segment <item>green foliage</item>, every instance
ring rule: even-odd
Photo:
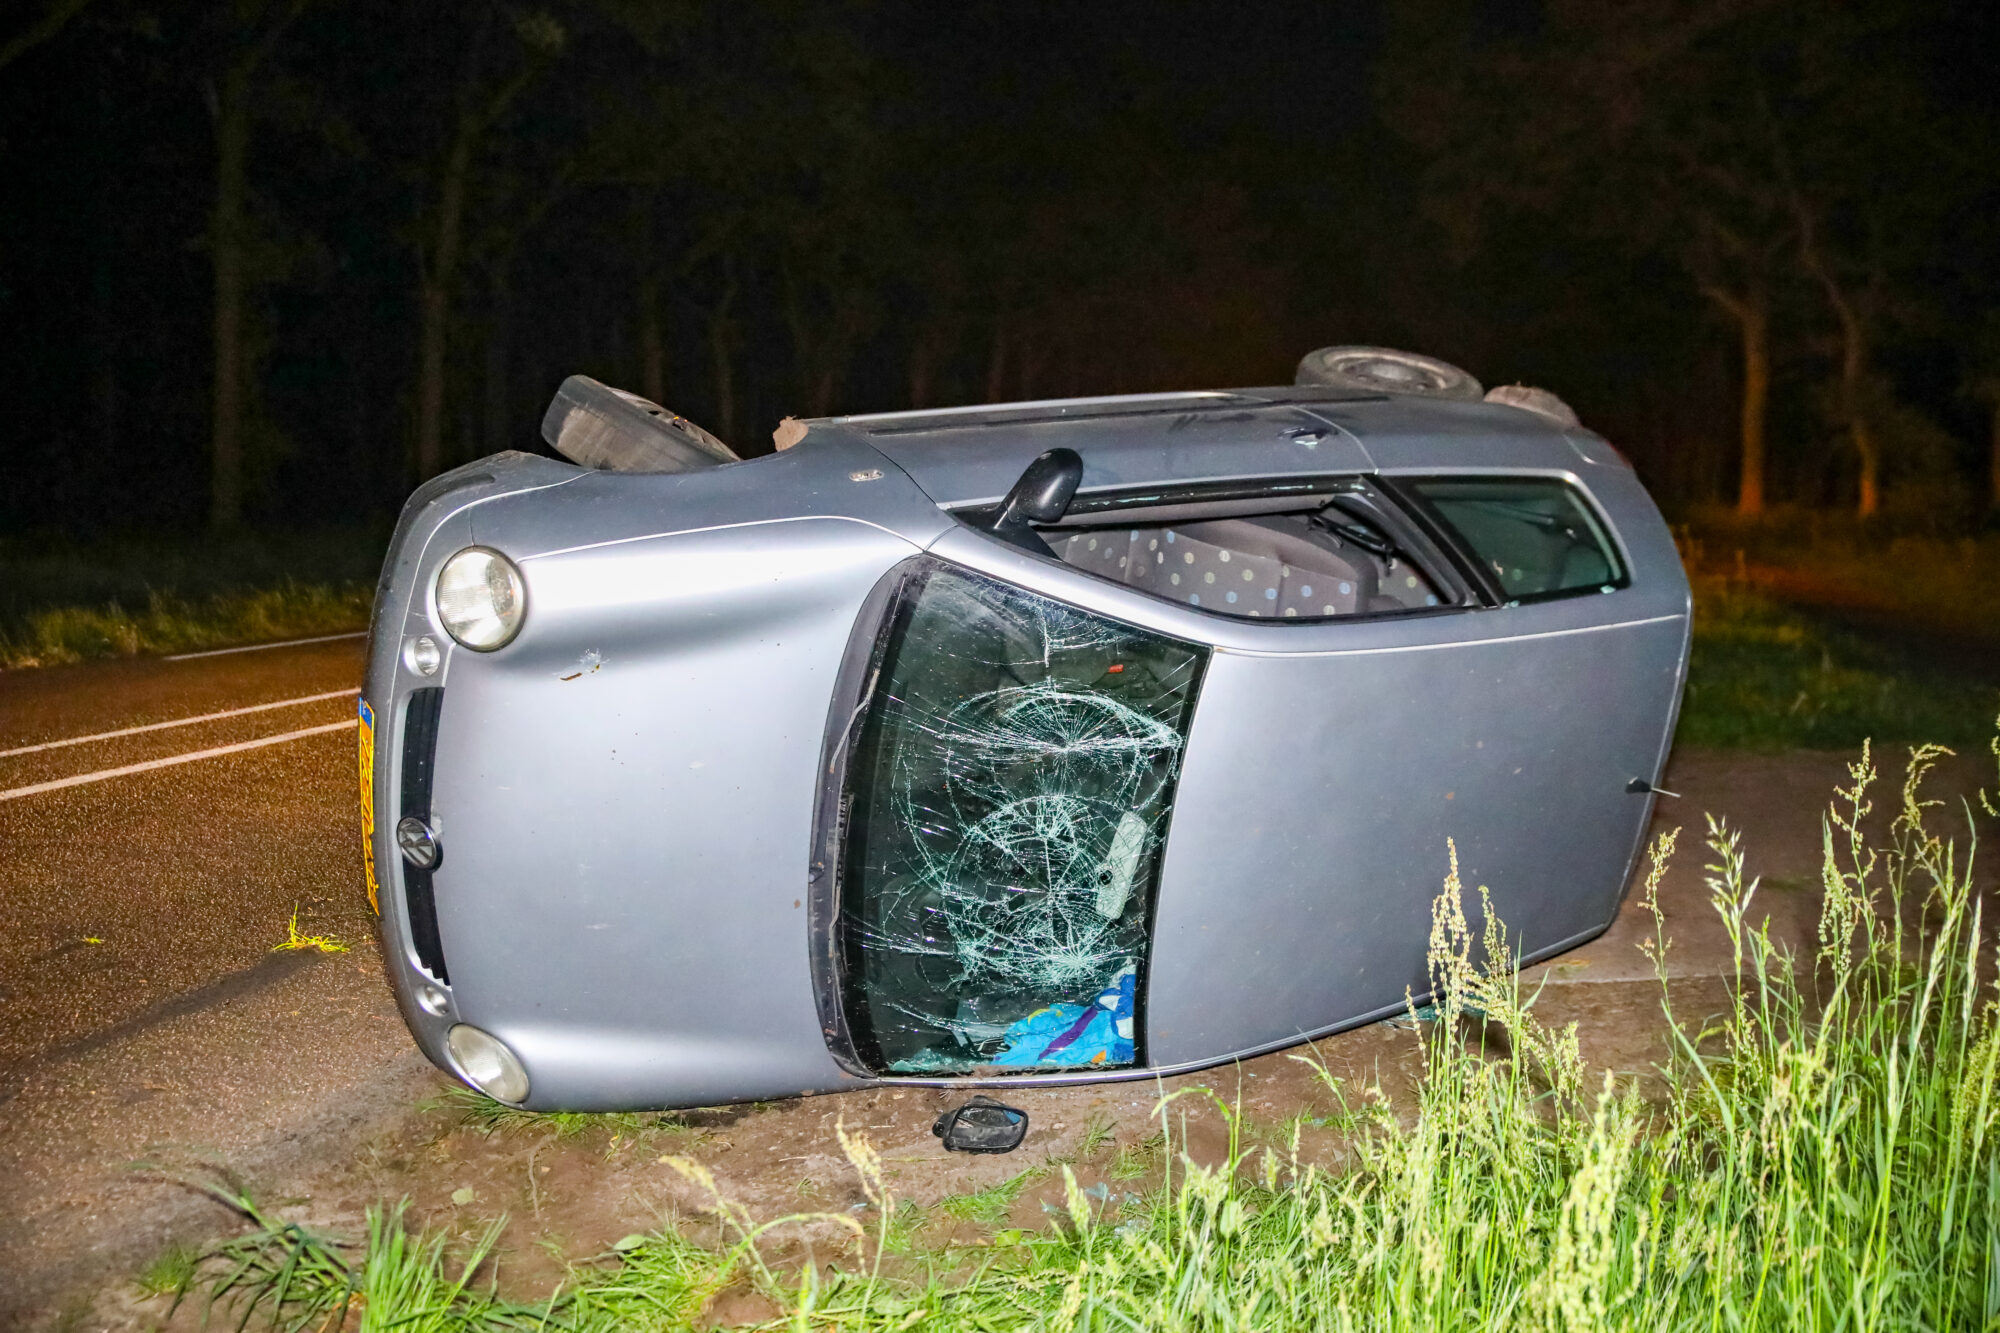
[[[1107,1173],[1112,1180],[1126,1181],[1139,1179],[1158,1173],[1167,1159],[1168,1146],[1165,1134],[1155,1134],[1137,1143],[1123,1146],[1117,1152]]]
[[[1853,637],[1817,625],[1764,596],[1718,578],[1698,577],[1688,686],[1676,738],[1680,744],[1754,748],[1849,748],[1869,739],[1907,740],[1930,735],[1954,744],[1975,743],[1989,732],[2000,709],[2000,686],[1914,671]]]
[[[52,665],[115,657],[180,652],[366,628],[374,591],[367,585],[332,586],[289,582],[279,587],[189,601],[157,592],[135,613],[114,602],[100,607],[63,607],[33,613],[19,626],[0,635],[0,669]]]
[[[216,1247],[194,1261],[194,1271],[205,1278],[206,1321],[219,1306],[236,1316],[235,1326],[243,1330],[260,1318],[269,1329],[338,1328],[353,1322],[363,1333],[393,1328],[402,1333],[438,1333],[456,1328],[533,1328],[539,1311],[503,1302],[474,1280],[488,1260],[504,1223],[493,1223],[457,1256],[447,1256],[448,1236],[411,1231],[405,1220],[406,1200],[390,1209],[368,1209],[367,1240],[357,1263],[346,1256],[356,1248],[294,1224],[267,1219],[247,1197],[224,1198],[251,1223],[251,1232]],[[188,1288],[184,1284],[174,1304],[177,1309]]]
[[[197,1252],[179,1243],[170,1245],[137,1276],[136,1284],[142,1296],[179,1295],[188,1289],[196,1274]]]
[[[1083,1160],[1094,1158],[1104,1147],[1112,1141],[1115,1134],[1115,1125],[1109,1118],[1099,1115],[1092,1115],[1084,1126],[1078,1141],[1077,1154]]]
[[[487,1134],[543,1133],[560,1140],[576,1140],[596,1130],[608,1134],[611,1146],[656,1135],[685,1135],[700,1132],[682,1117],[671,1113],[609,1112],[536,1112],[504,1104],[470,1087],[455,1084],[424,1105],[425,1110],[441,1110],[455,1115],[459,1125]]]
[[[380,534],[358,530],[189,541],[128,539],[81,546],[56,540],[0,540],[0,668],[19,668],[143,654],[168,653],[366,628],[383,541]]]
[[[1712,821],[1707,836],[1711,898],[1733,944],[1734,984],[1724,1012],[1697,1025],[1674,1011],[1658,889],[1676,835],[1661,837],[1635,908],[1647,912],[1673,1054],[1655,1077],[1587,1084],[1574,1024],[1554,1031],[1536,1020],[1512,973],[1513,948],[1482,893],[1472,913],[1455,864],[1433,911],[1430,962],[1438,1017],[1416,1037],[1425,1069],[1412,1116],[1370,1089],[1354,1119],[1354,1143],[1338,1170],[1303,1161],[1297,1144],[1248,1147],[1235,1109],[1201,1088],[1163,1098],[1163,1126],[1181,1097],[1208,1098],[1231,1132],[1221,1161],[1174,1156],[1163,1188],[1124,1206],[1063,1168],[1064,1208],[1041,1234],[996,1236],[978,1267],[884,1275],[881,1256],[903,1248],[878,1158],[865,1138],[839,1134],[869,1201],[870,1231],[843,1214],[805,1214],[757,1224],[697,1163],[673,1159],[737,1243],[718,1253],[671,1234],[629,1237],[532,1312],[473,1288],[469,1277],[492,1245],[489,1231],[454,1272],[437,1242],[405,1233],[399,1212],[371,1214],[368,1249],[357,1270],[328,1242],[251,1215],[260,1231],[212,1252],[213,1292],[303,1327],[361,1291],[364,1328],[687,1328],[724,1289],[751,1288],[791,1327],[817,1329],[1599,1329],[1992,1328],[2000,1317],[2000,1004],[1986,922],[1965,855],[1930,828],[1922,781],[1943,750],[1914,750],[1895,819],[1879,844],[1861,834],[1876,776],[1865,747],[1824,821],[1821,916],[1815,956],[1789,958],[1760,923],[1737,835]],[[815,1237],[815,1259],[786,1274],[768,1265],[762,1246],[799,1226]],[[943,1205],[946,1214],[980,1221],[1017,1181]]]
[[[939,1209],[943,1215],[958,1220],[993,1226],[1004,1220],[1026,1186],[1047,1173],[1031,1169],[983,1190],[949,1196],[940,1202]]]

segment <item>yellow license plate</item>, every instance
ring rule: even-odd
[[[358,757],[363,856],[366,890],[371,910],[379,914],[379,893],[373,840],[375,826],[373,781],[374,735],[374,713],[364,697],[359,702]]]

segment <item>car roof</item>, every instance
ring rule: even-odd
[[[1280,387],[1045,400],[824,418],[806,423],[811,429],[832,428],[857,434],[903,469],[940,506],[965,506],[996,502],[1037,454],[1057,446],[1078,450],[1085,462],[1084,490],[1377,471],[1456,471],[1573,469],[1591,457],[1555,423],[1521,409],[1494,404],[1368,393],[1312,386]]]

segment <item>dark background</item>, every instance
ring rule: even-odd
[[[1382,343],[1443,355],[1485,380],[1552,387],[1632,456],[1669,510],[1812,508],[1923,531],[1970,531],[2000,499],[1994,401],[2000,396],[1999,6],[1988,3],[1772,3],[1759,0],[1012,5],[255,0],[172,5],[32,0],[0,20],[0,363],[8,372],[0,528],[19,537],[353,524],[379,520],[422,475],[502,447],[536,448],[539,413],[562,376],[577,371],[657,397],[754,454],[781,416],[1036,397],[1288,382],[1302,352],[1329,343]],[[1769,367],[1763,496],[1744,495],[1742,407],[1751,341]]]

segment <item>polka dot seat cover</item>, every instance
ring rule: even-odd
[[[1092,530],[1067,537],[1055,547],[1064,562],[1159,596],[1226,614],[1247,617],[1319,617],[1435,603],[1432,587],[1405,564],[1384,569],[1366,552],[1336,546],[1296,519],[1224,519],[1172,526]]]

